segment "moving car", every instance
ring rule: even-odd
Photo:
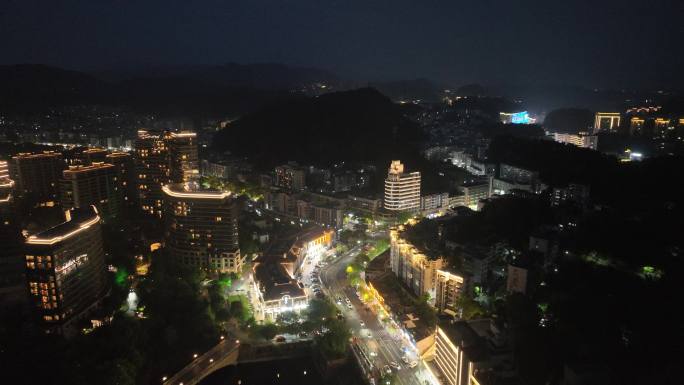
[[[387,365],[386,364],[383,368],[383,371],[388,374],[391,374],[392,372],[391,368]]]
[[[417,361],[412,361],[408,364],[409,368],[413,368],[417,366],[418,365]]]
[[[365,325],[364,321],[360,321],[360,325],[362,328],[366,326]]]
[[[398,371],[401,370],[401,366],[397,363],[393,361],[388,364],[394,369]]]

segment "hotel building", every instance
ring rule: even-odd
[[[79,208],[84,208],[94,205],[105,218],[118,216],[120,209],[120,195],[118,189],[118,185],[116,169],[113,165],[99,162],[95,162],[87,166],[70,166],[69,169],[63,171],[63,177],[60,181],[61,202],[64,209]]]
[[[62,154],[50,151],[34,154],[26,153],[22,153],[13,157],[10,163],[10,173],[11,177],[16,183],[16,193],[20,197],[28,200],[39,205],[52,206],[56,203],[59,190],[58,183],[65,165]]]
[[[183,184],[171,184],[161,187],[164,195],[165,245],[170,257],[183,264],[200,268],[213,273],[232,272],[240,272],[244,261],[240,254],[238,239],[238,202],[230,192],[222,192],[214,190],[203,190],[198,183],[191,182]]]
[[[100,225],[100,216],[92,205],[88,208],[76,209],[66,212],[66,221],[45,231],[29,236],[25,242],[25,252],[26,274],[31,302],[46,332],[63,334],[68,336],[76,333],[75,323],[86,315],[89,310],[96,306],[106,293],[107,285],[102,236]]]
[[[419,210],[421,201],[420,193],[421,181],[421,176],[419,172],[404,173],[404,164],[397,160],[391,161],[391,163],[385,183],[384,192],[384,208],[391,211],[409,211],[414,212]]]

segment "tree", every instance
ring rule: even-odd
[[[331,358],[338,358],[343,357],[346,353],[348,344],[351,334],[345,322],[337,319],[332,319],[327,322],[328,331],[323,335],[317,338],[316,342],[324,356]]]
[[[318,326],[322,325],[326,321],[335,318],[336,314],[336,308],[329,300],[325,299],[316,299],[311,300],[307,309],[306,314],[307,320],[313,324]]]
[[[485,311],[469,294],[465,293],[461,293],[458,297],[456,302],[456,306],[461,312],[461,318],[468,320],[476,318],[484,315]]]
[[[279,329],[276,324],[271,323],[267,323],[263,325],[259,325],[256,327],[257,333],[259,336],[267,340],[271,340],[272,339],[278,334],[279,330]]]
[[[235,300],[230,303],[230,316],[240,321],[244,319],[245,314],[245,310],[243,304],[241,300]]]
[[[428,327],[432,328],[436,326],[437,322],[437,315],[434,309],[428,303],[429,298],[429,294],[425,293],[416,303],[416,312],[419,318],[425,322]]]

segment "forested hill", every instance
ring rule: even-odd
[[[415,143],[423,137],[420,128],[402,115],[399,106],[374,89],[365,88],[328,94],[313,98],[297,98],[276,103],[241,118],[215,135],[213,146],[218,151],[228,150],[235,154],[255,157],[262,165],[290,160],[320,164],[335,162],[341,159],[352,160],[388,161],[392,158],[411,157],[415,152]]]

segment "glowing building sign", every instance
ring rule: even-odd
[[[72,272],[80,266],[86,263],[88,259],[87,254],[82,254],[73,259],[67,261],[62,265],[55,268],[55,270],[58,280],[64,277]]]
[[[520,112],[509,113],[503,112],[500,113],[500,118],[501,122],[505,123],[520,124],[530,124],[535,122],[535,119],[531,118],[527,111],[522,111]]]
[[[527,124],[531,123],[531,119],[527,111],[522,111],[524,112],[519,112],[511,114],[511,123],[516,124]]]

